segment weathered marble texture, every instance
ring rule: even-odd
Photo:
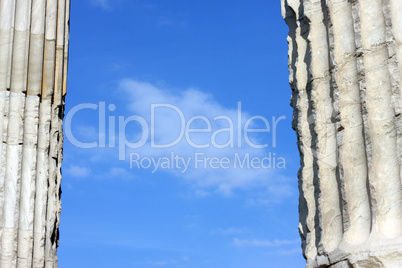
[[[401,184],[402,136],[400,80],[402,73],[402,0],[282,0],[282,14],[289,27],[289,66],[292,95],[291,105],[294,109],[293,127],[297,132],[301,163],[299,174],[300,199],[299,204],[300,221],[299,228],[302,241],[303,254],[307,261],[307,267],[402,267],[402,188]]]
[[[61,206],[60,195],[61,170],[63,137],[62,126],[67,68],[70,0],[0,0],[0,162],[0,267],[57,267],[58,230]]]

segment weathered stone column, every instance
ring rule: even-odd
[[[62,123],[66,85],[70,0],[0,0],[0,137],[1,141],[0,164],[0,267],[57,267],[57,254],[59,217],[61,205],[60,196],[62,149],[63,140]]]
[[[401,180],[402,148],[402,125],[401,118],[402,96],[400,89],[402,66],[401,44],[402,40],[402,4],[397,0],[282,0],[282,14],[289,27],[289,65],[294,115],[293,127],[297,132],[302,167],[299,172],[300,206],[300,230],[303,252],[308,267],[402,267],[402,191]]]

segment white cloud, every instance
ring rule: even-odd
[[[302,250],[301,247],[297,247],[299,248],[295,248],[287,250],[277,250],[275,253],[282,256],[295,255],[300,255],[302,254]]]
[[[212,195],[211,194],[211,193],[202,189],[197,189],[195,192],[196,197],[202,198],[208,196]]]
[[[272,131],[268,133],[252,133],[250,139],[255,144],[268,144],[268,148],[254,148],[244,137],[245,122],[255,114],[251,115],[240,104],[234,103],[229,107],[220,103],[210,94],[194,88],[189,88],[185,90],[169,89],[149,83],[130,79],[125,79],[120,81],[117,91],[123,102],[116,103],[116,108],[112,113],[108,109],[112,103],[106,102],[106,120],[110,116],[114,117],[117,131],[114,136],[110,135],[106,126],[106,133],[99,132],[97,120],[88,120],[85,125],[72,126],[72,135],[81,142],[89,143],[105,141],[107,148],[93,148],[89,150],[79,150],[89,161],[103,165],[102,173],[96,171],[93,177],[98,178],[106,177],[111,178],[131,178],[140,171],[141,176],[158,172],[166,172],[183,180],[189,185],[193,196],[200,198],[207,197],[217,192],[224,195],[229,195],[236,189],[257,189],[264,192],[262,197],[258,195],[247,201],[246,206],[262,205],[272,201],[277,202],[295,194],[293,188],[289,186],[290,180],[282,176],[277,163],[285,160],[271,151],[274,139],[273,130],[273,121],[266,117],[267,123]],[[134,144],[138,142],[144,133],[140,123],[133,121],[127,123],[125,131],[119,123],[120,117],[127,121],[133,115],[144,119],[149,134],[145,136],[145,143],[138,148],[132,149],[122,146],[124,153],[119,154],[122,149],[118,146],[124,144],[124,139],[119,139],[119,134],[123,134],[128,143]],[[156,144],[167,144],[175,140],[178,136],[183,135],[172,147],[155,149],[151,145],[151,105],[169,104],[173,107],[167,106],[155,108],[154,133],[153,137]],[[188,124],[190,128],[205,129],[210,123],[210,131],[184,134],[180,129]],[[259,160],[264,159],[265,169],[260,163],[259,168],[252,168],[251,163],[253,158]],[[261,120],[255,120],[250,124],[252,128],[263,128],[265,122]],[[117,162],[119,155],[127,161],[116,165],[120,168],[110,168],[111,160]],[[92,116],[97,115],[97,110],[87,109],[78,113],[87,113]],[[110,140],[115,140],[115,147],[110,148]],[[223,160],[229,161],[228,166],[219,162]],[[136,154],[130,162],[130,153]],[[205,148],[196,148],[198,145],[206,145]],[[242,168],[241,166],[244,159],[248,160]],[[213,164],[212,158],[217,159],[218,163]],[[175,157],[179,157],[181,161],[174,161]],[[188,120],[196,118],[192,123]],[[70,140],[71,144],[76,146],[74,142]],[[101,108],[100,104],[94,107]],[[169,165],[163,165],[164,161]],[[270,201],[265,200],[268,196]]]
[[[90,175],[91,174],[91,170],[90,169],[86,167],[82,167],[77,165],[71,165],[66,168],[63,168],[63,172],[64,171],[69,175],[72,177],[80,178],[84,178]]]
[[[113,178],[130,179],[132,179],[134,177],[133,172],[131,172],[126,169],[117,167],[112,167],[107,175]]]
[[[157,25],[159,27],[166,26],[170,26],[174,24],[175,23],[171,20],[166,18],[160,18],[160,19]]]
[[[147,263],[148,265],[159,266],[164,266],[168,264],[168,261],[148,261]]]
[[[190,118],[201,115],[204,119],[194,120],[190,128],[207,128],[207,121],[211,123],[211,133],[189,133],[190,141],[186,140],[186,135],[172,147],[164,149],[151,148],[149,138],[145,145],[130,151],[136,153],[139,158],[148,157],[156,159],[170,156],[172,152],[190,162],[189,168],[184,170],[184,164],[181,168],[171,168],[163,170],[194,183],[197,187],[196,196],[201,197],[215,191],[225,194],[230,194],[235,188],[270,187],[272,191],[278,190],[272,185],[272,181],[277,175],[273,162],[277,161],[268,148],[262,149],[254,148],[248,144],[243,136],[245,122],[251,117],[243,108],[240,112],[234,103],[232,108],[225,107],[215,100],[211,94],[192,88],[182,91],[161,88],[152,84],[129,79],[125,79],[120,82],[120,90],[129,102],[128,108],[132,115],[138,115],[144,118],[150,126],[151,110],[151,104],[167,104],[174,105],[179,111],[166,107],[159,107],[155,109],[155,132],[154,139],[156,144],[167,144],[175,140],[181,133],[182,122],[180,118],[180,112],[185,119],[185,123],[188,123]],[[240,168],[240,164],[248,155],[250,160],[254,157],[261,159],[266,158],[265,167],[269,163],[272,168],[253,168],[249,166]],[[258,133],[250,138],[253,143],[270,145],[272,137],[270,133]],[[230,168],[216,168],[208,162],[207,158],[216,157],[220,160],[227,157],[230,162]],[[132,133],[128,140],[139,141],[141,136],[141,132]],[[261,128],[262,121],[256,120],[250,125],[255,128]],[[195,148],[189,142],[199,145],[208,145],[207,148]],[[199,153],[200,164],[196,166],[195,153]],[[228,131],[228,127],[233,123],[233,132]],[[231,146],[223,146],[232,140]],[[217,148],[221,145],[225,148]],[[233,168],[235,161],[237,166]]]
[[[300,243],[299,239],[295,240],[277,240],[277,239],[272,241],[268,240],[263,240],[253,239],[251,240],[234,238],[233,243],[235,246],[242,247],[276,247],[286,245],[291,245]]]
[[[182,28],[187,26],[187,23],[183,21],[179,22],[165,17],[161,17],[158,22],[157,25],[157,27],[161,28],[162,27],[169,27],[173,26]]]
[[[133,172],[124,168],[118,167],[111,167],[113,168],[109,168],[106,172],[101,173],[97,173],[97,174],[93,176],[96,177],[98,179],[110,179],[127,180],[131,180],[135,178],[135,176]]]
[[[217,228],[212,230],[211,233],[212,234],[228,235],[232,235],[246,233],[250,231],[246,228],[238,228],[230,227],[228,228]]]
[[[86,142],[86,140],[91,141],[98,140],[98,131],[95,127],[86,125],[87,126],[80,125],[75,128],[75,133],[79,136],[77,137],[83,138]]]
[[[286,178],[283,178],[279,181],[277,180],[267,187],[266,191],[258,194],[259,195],[252,198],[247,199],[245,203],[245,207],[271,207],[282,203],[284,199],[294,196],[296,192],[294,188],[295,187],[291,187],[291,181]]]
[[[198,214],[190,214],[183,216],[186,218],[195,219],[202,218],[202,216]]]
[[[96,5],[94,6],[98,6],[105,10],[109,10],[110,9],[110,5],[109,0],[91,0],[91,4]]]
[[[183,256],[185,257],[178,258],[176,259],[174,258],[166,260],[156,260],[148,261],[145,263],[146,265],[155,266],[164,266],[169,265],[169,267],[172,265],[176,267],[181,267],[182,264],[190,260],[191,259],[187,256]]]

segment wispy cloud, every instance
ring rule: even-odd
[[[148,266],[162,267],[166,266],[173,267],[171,266],[178,267],[183,267],[181,266],[190,260],[191,259],[187,256],[185,256],[178,258],[174,258],[162,260],[150,260],[145,262],[145,265]]]
[[[96,178],[99,179],[112,179],[127,180],[131,180],[135,178],[134,174],[128,170],[124,168],[118,167],[113,167],[111,168],[105,172],[97,174],[96,173]]]
[[[151,147],[149,142],[140,148],[131,151],[142,157],[143,156],[155,158],[169,156],[173,153],[187,159],[191,159],[190,167],[186,170],[170,169],[165,170],[195,183],[203,190],[197,192],[197,197],[207,196],[211,190],[229,195],[234,188],[245,188],[265,185],[272,187],[271,181],[277,175],[275,171],[274,158],[266,148],[254,148],[244,141],[237,142],[245,137],[240,137],[244,131],[244,122],[251,118],[250,114],[243,110],[239,110],[238,107],[228,108],[216,101],[211,94],[192,88],[182,91],[164,89],[149,83],[128,79],[123,79],[120,84],[120,89],[130,102],[128,108],[132,113],[140,116],[150,121],[152,104],[171,104],[178,108],[187,122],[190,118],[201,117],[211,122],[211,128],[209,133],[193,133],[189,134],[191,141],[195,144],[200,145],[209,144],[204,148],[195,148],[184,138],[178,142],[172,147],[164,149],[156,149]],[[183,123],[178,112],[167,108],[159,108],[155,113],[154,141],[158,144],[166,144],[174,140],[180,133]],[[226,158],[232,163],[243,161],[247,156],[261,159],[270,157],[270,164],[272,168],[254,168],[249,166],[224,168],[215,168],[207,161],[213,157],[220,159]],[[259,133],[250,139],[253,144],[263,144],[270,138],[268,133]],[[203,129],[208,128],[204,120],[194,120],[191,128]],[[222,119],[222,117],[230,119],[234,124],[238,123],[236,133],[228,131],[231,126],[227,120]],[[200,153],[201,164],[195,166],[195,153]],[[131,137],[135,140],[140,139],[140,133]],[[214,137],[215,147],[212,142],[212,133],[216,133]],[[230,140],[235,141],[229,145]],[[253,127],[259,127],[252,123]]]
[[[264,199],[268,196],[277,202],[294,194],[293,188],[289,186],[291,182],[282,175],[281,168],[286,168],[285,160],[271,151],[274,140],[273,121],[254,120],[249,124],[252,129],[270,127],[271,133],[251,133],[248,142],[244,135],[246,122],[255,115],[251,115],[246,108],[237,103],[228,106],[217,101],[212,94],[193,88],[182,90],[172,89],[132,79],[122,79],[116,91],[122,100],[119,104],[106,103],[106,113],[111,105],[116,109],[108,114],[115,117],[116,132],[111,137],[109,132],[99,133],[97,120],[89,120],[73,128],[72,135],[82,142],[90,142],[106,140],[106,148],[94,148],[84,152],[90,161],[104,164],[100,176],[116,178],[132,178],[130,174],[165,172],[182,179],[190,186],[192,197],[204,198],[216,193],[229,195],[236,189],[258,189],[264,192]],[[119,120],[134,117],[143,119],[148,128],[146,132],[137,121],[133,120],[122,127]],[[146,141],[138,148],[129,149],[120,138],[122,134],[126,142],[132,144],[137,142],[144,136]],[[256,206],[269,202],[256,196],[247,202],[246,206]],[[119,169],[110,168],[111,159],[115,159],[115,164],[121,155],[127,160],[118,164]],[[175,144],[167,148],[156,148],[151,144],[167,144],[176,140]],[[184,129],[208,129],[204,132],[180,132]],[[265,162],[257,167],[250,165],[254,158]],[[151,118],[151,105],[162,105],[154,109],[153,122]],[[251,144],[261,145],[268,143],[268,148],[257,148]],[[125,152],[120,154],[121,144]],[[222,165],[223,159],[230,164]],[[278,168],[281,160],[285,165]],[[115,146],[109,146],[112,139]],[[176,109],[168,108],[167,103]],[[96,111],[87,110],[96,115]]]
[[[230,227],[228,228],[218,228],[211,230],[211,234],[228,235],[232,235],[246,233],[250,231],[246,228],[238,228]]]
[[[195,196],[199,198],[201,198],[206,197],[211,195],[211,192],[203,190],[204,189],[199,189],[195,190]]]
[[[154,266],[164,266],[168,264],[170,262],[166,261],[162,260],[164,261],[148,261],[146,264]]]
[[[178,27],[182,28],[187,26],[187,23],[183,21],[179,22],[165,17],[161,17],[158,22],[157,25],[158,28],[165,27]]]
[[[80,125],[75,128],[75,132],[81,140],[85,141],[86,140],[94,140],[94,138],[98,137],[98,131],[95,127],[91,126],[88,126]]]
[[[263,240],[253,239],[251,240],[234,238],[233,243],[235,246],[242,247],[277,247],[285,245],[291,245],[298,244],[300,240],[271,240]]]
[[[286,198],[290,198],[296,194],[295,188],[291,186],[292,182],[287,180],[286,178],[282,178],[281,182],[276,181],[275,185],[268,186],[265,192],[260,193],[254,197],[247,199],[245,203],[245,207],[272,207],[277,205],[283,202]]]
[[[93,176],[95,179],[102,180],[121,180],[126,181],[133,180],[135,177],[134,173],[124,168],[118,167],[112,167],[104,171],[95,173]]]
[[[173,25],[175,23],[171,20],[166,18],[161,18],[158,23],[157,25],[158,27],[169,26]]]
[[[83,178],[87,177],[91,174],[91,170],[89,168],[76,165],[71,165],[67,167],[62,170],[67,173],[69,176],[77,178]]]
[[[110,10],[111,8],[109,1],[110,0],[90,0],[92,5],[100,7],[105,10]]]
[[[277,254],[283,256],[296,255],[300,255],[302,254],[302,250],[301,247],[296,247],[298,248],[295,248],[287,250],[278,250],[273,254]]]

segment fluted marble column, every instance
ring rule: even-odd
[[[402,4],[397,0],[282,0],[282,14],[289,27],[289,66],[294,112],[293,127],[297,132],[301,161],[299,176],[300,202],[300,230],[303,252],[308,267],[402,267],[402,194],[401,179],[402,147],[402,124],[401,119],[402,95],[400,88],[402,69],[401,39],[402,33]]]
[[[59,217],[61,205],[60,200],[60,190],[63,135],[62,130],[62,122],[66,84],[68,49],[69,15],[70,0],[0,0],[0,140],[0,267],[57,267],[57,253]]]

